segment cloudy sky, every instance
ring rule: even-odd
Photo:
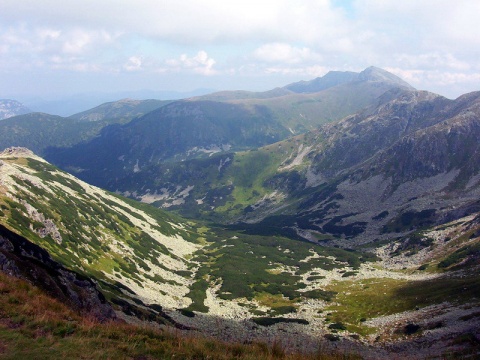
[[[265,90],[295,81],[312,79],[331,70],[361,71],[372,64],[397,74],[417,88],[429,90],[453,98],[463,93],[480,89],[480,1],[474,0],[254,0],[46,0],[0,0],[0,98],[15,95],[38,95],[49,97],[93,91],[104,92],[142,89],[188,91],[199,88]]]

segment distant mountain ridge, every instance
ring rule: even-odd
[[[359,73],[353,72],[330,71],[325,75],[309,81],[302,81],[290,84],[282,88],[298,93],[313,93],[318,92],[337,86],[360,81],[381,82],[385,82],[397,85],[398,87],[409,90],[415,90],[412,86],[395,75],[389,72],[379,68],[371,66]]]
[[[103,104],[91,109],[69,116],[72,119],[84,121],[89,121],[112,120],[112,119],[119,120],[118,122],[125,122],[133,118],[143,115],[152,111],[171,102],[171,101],[152,100],[154,99],[146,100],[127,99],[120,100]]]
[[[32,112],[32,111],[21,103],[15,100],[4,99],[0,99],[0,120],[6,119],[12,117],[19,115],[26,114]]]
[[[126,123],[139,116],[143,115],[169,103],[169,101],[124,99],[118,101],[107,103],[86,111],[65,118],[60,116],[34,112],[23,115],[18,115],[0,122],[0,147],[5,148],[13,146],[21,146],[26,147],[39,154],[44,154],[47,147],[70,147],[80,142],[92,139],[98,135],[103,128],[110,125],[120,123]]]
[[[140,117],[127,124],[104,128],[98,137],[71,147],[51,148],[43,153],[48,160],[65,169],[76,171],[78,176],[99,186],[106,186],[111,179],[121,179],[150,165],[206,157],[216,154],[253,149],[283,140],[293,135],[314,129],[327,122],[335,121],[366,107],[375,107],[408,88],[393,75],[389,76],[379,69],[373,68],[364,71],[361,79],[337,85],[316,93],[295,93],[289,90],[277,89],[264,93],[236,92],[225,92],[172,102]]]
[[[353,81],[358,78],[358,73],[352,72],[331,71],[322,77],[319,77],[309,81],[302,81],[290,84],[283,88],[297,93],[312,93],[321,91],[329,88],[335,86]]]

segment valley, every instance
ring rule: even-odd
[[[453,100],[425,91],[418,91],[392,74],[372,66],[360,73],[333,72],[312,81],[296,83],[262,93],[244,92],[221,92],[177,101],[125,100],[106,104],[66,118],[36,112],[0,120],[0,145],[7,149],[0,153],[0,263],[4,272],[25,279],[97,320],[143,324],[189,336],[208,337],[229,343],[266,344],[267,352],[260,356],[275,358],[274,349],[281,349],[278,358],[319,353],[374,359],[404,357],[409,359],[475,357],[480,350],[480,252],[480,125],[480,92],[469,93]],[[78,288],[79,278],[94,284]],[[45,273],[54,274],[43,284],[41,279]]]

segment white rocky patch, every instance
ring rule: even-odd
[[[207,147],[194,147],[190,149],[186,152],[187,157],[191,156],[197,153],[203,153],[207,154],[211,156],[217,153],[228,151],[233,147],[229,144],[223,144],[219,145],[215,144],[213,144]]]
[[[237,299],[234,301],[227,300],[223,300],[217,297],[217,294],[221,287],[221,284],[217,284],[217,285],[209,287],[206,291],[206,298],[203,304],[209,308],[208,315],[220,316],[226,319],[244,319],[250,316],[248,309],[239,305],[237,302],[248,303],[248,299]]]
[[[146,203],[150,204],[155,202],[158,201],[162,201],[168,199],[170,196],[170,194],[166,188],[159,189],[163,192],[157,194],[156,190],[153,194],[148,192],[140,197],[140,201]]]
[[[289,170],[293,168],[302,164],[305,157],[312,148],[312,146],[305,146],[305,148],[303,144],[300,144],[299,148],[298,148],[296,157],[293,159],[291,163],[280,168],[279,169],[280,171]]]
[[[227,158],[223,160],[222,158],[220,161],[220,163],[218,167],[218,171],[220,172],[223,167],[229,162],[232,160],[228,157]]]
[[[133,168],[133,172],[136,173],[140,172],[141,170],[139,166],[139,159],[137,159],[136,163]]]
[[[181,308],[188,307],[191,303],[191,299],[185,297],[189,290],[188,286],[177,286],[166,283],[157,283],[149,279],[141,277],[141,285],[129,278],[124,277],[119,273],[112,274],[104,272],[104,275],[114,281],[118,281],[129,288],[136,293],[141,300],[146,303],[151,303],[160,304],[163,306],[171,308]]]
[[[55,224],[52,219],[46,219],[44,215],[31,205],[25,201],[22,200],[18,201],[24,205],[30,218],[34,220],[43,224],[44,228],[34,230],[41,238],[43,238],[49,235],[59,244],[63,243],[62,242],[62,238],[60,232]],[[34,231],[32,224],[30,224],[31,231]]]
[[[140,197],[141,201],[147,203],[152,203],[156,201],[165,201],[162,205],[163,208],[168,208],[172,206],[179,205],[185,203],[185,199],[189,196],[191,191],[194,187],[194,185],[190,185],[183,189],[181,186],[178,186],[172,195],[165,187],[161,189],[162,193],[159,194],[156,192],[152,194],[148,192]]]

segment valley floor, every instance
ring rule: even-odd
[[[257,323],[249,311],[249,305],[262,310],[261,304],[250,303],[245,299],[238,301],[225,301],[218,297],[215,288],[208,289],[205,304],[209,309],[209,315],[197,313],[194,318],[188,318],[176,312],[169,314],[179,322],[197,328],[202,333],[227,341],[239,341],[247,343],[258,341],[281,345],[286,351],[312,353],[321,348],[330,350],[334,349],[357,354],[366,359],[404,358],[408,359],[480,357],[480,284],[478,273],[480,269],[478,265],[464,269],[442,272],[437,270],[438,256],[452,244],[443,240],[454,231],[462,233],[461,226],[474,218],[464,218],[439,230],[432,231],[427,235],[434,239],[434,248],[424,249],[412,254],[401,253],[392,257],[396,244],[377,248],[377,254],[381,260],[374,263],[364,263],[355,272],[348,268],[330,270],[314,269],[319,275],[305,290],[320,288],[338,293],[332,302],[310,299],[294,304],[298,307],[295,313],[282,315],[283,319],[308,321],[307,325],[298,323],[284,322],[263,326]],[[350,271],[349,276],[345,277],[345,273]]]

